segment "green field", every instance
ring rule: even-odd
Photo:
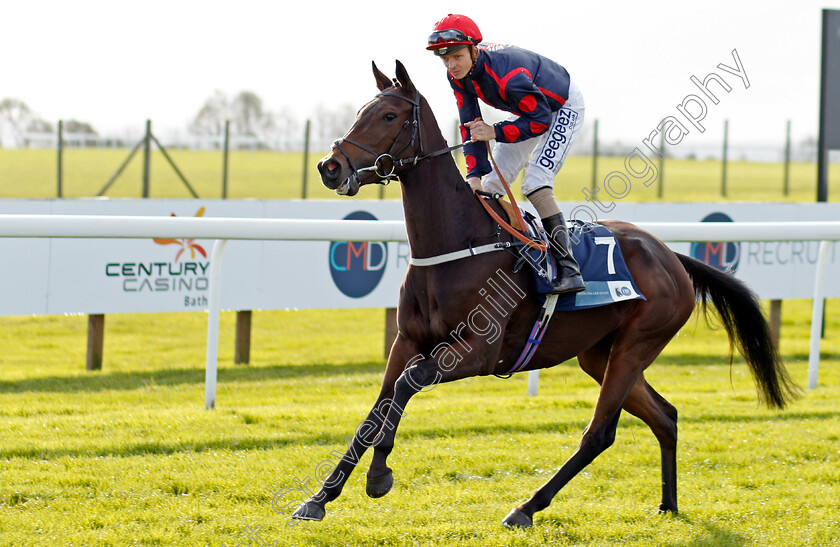
[[[236,151],[229,154],[228,197],[232,199],[295,199],[301,197],[304,165],[303,154],[262,151]],[[784,169],[782,163],[762,163],[731,161],[728,165],[726,201],[791,201],[812,202],[816,200],[816,165],[812,163],[792,163],[790,170],[789,196],[783,194]],[[657,184],[646,187],[637,183],[624,200],[680,202],[721,200],[721,162],[712,160],[677,160],[668,158],[663,169],[663,197],[657,198]],[[16,150],[0,149],[0,198],[52,198],[57,196],[57,155],[55,150]],[[67,149],[64,154],[63,197],[93,197],[100,191],[128,156],[129,151],[121,149]],[[201,198],[220,198],[222,194],[222,154],[217,151],[171,150],[170,155]],[[568,159],[555,184],[555,196],[562,201],[580,201],[584,199],[581,189],[592,186],[592,157],[573,156]],[[190,194],[158,150],[152,152],[149,196],[157,198],[191,198]],[[142,154],[138,153],[123,173],[104,195],[111,197],[140,197],[142,190]],[[332,199],[338,197],[320,183],[315,165],[324,152],[312,152],[308,162],[307,197],[313,199]],[[624,157],[599,157],[597,170],[598,185],[610,171],[623,170]],[[829,171],[830,201],[837,201],[836,193],[840,186],[840,166],[833,165]],[[380,186],[364,188],[356,199],[380,199]],[[384,199],[400,199],[399,184],[393,183],[382,192]],[[455,154],[460,162],[464,156]],[[603,192],[602,199],[610,201]]]
[[[829,315],[818,387],[782,412],[757,407],[753,385],[740,359],[729,369],[725,335],[694,317],[648,372],[648,380],[680,410],[679,489],[681,514],[658,516],[659,474],[658,448],[650,431],[634,417],[622,416],[616,443],[564,489],[549,508],[537,514],[533,530],[502,529],[500,518],[542,484],[574,449],[593,409],[598,387],[571,362],[543,372],[538,397],[526,397],[526,374],[507,380],[476,378],[441,386],[414,398],[407,408],[391,459],[397,483],[390,495],[373,501],[364,495],[364,472],[370,452],[324,520],[288,526],[290,510],[272,511],[294,501],[295,482],[314,484],[315,471],[359,424],[375,398],[382,374],[382,310],[255,312],[251,366],[232,365],[234,314],[223,313],[217,410],[203,410],[205,314],[108,315],[104,371],[84,372],[86,317],[0,317],[0,544],[5,545],[376,545],[757,545],[764,546],[837,545],[840,537],[840,455],[840,318]],[[781,351],[797,383],[806,384],[810,301],[785,301]],[[835,310],[840,301],[829,300],[828,310]]]

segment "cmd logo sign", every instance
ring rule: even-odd
[[[691,244],[690,253],[692,257],[720,270],[734,273],[737,269],[740,257],[740,243],[734,242],[695,242]],[[717,212],[707,215],[701,222],[732,222],[732,219],[724,213]]]
[[[352,298],[360,298],[372,293],[383,277],[387,261],[387,245],[383,242],[368,241],[364,242],[338,241],[331,243],[329,249],[329,265],[332,278],[337,288],[345,295]],[[377,220],[375,216],[365,211],[357,211],[347,215],[344,220]]]

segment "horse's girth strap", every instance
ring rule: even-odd
[[[431,257],[423,258],[410,257],[409,263],[414,266],[432,266],[449,262],[489,252],[505,250],[510,244],[496,243],[481,246],[448,253]]]
[[[548,328],[549,323],[554,313],[559,295],[555,294],[549,294],[541,310],[540,314],[530,334],[527,342],[520,356],[514,365],[507,373],[511,375],[524,369],[536,352]]]

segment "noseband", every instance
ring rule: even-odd
[[[379,153],[360,143],[347,138],[342,138],[335,141],[332,146],[333,149],[338,149],[346,159],[356,179],[360,181],[360,174],[367,172],[372,172],[380,179],[379,184],[387,184],[392,180],[396,179],[395,173],[397,169],[410,164],[414,166],[419,161],[446,153],[462,147],[469,143],[463,143],[424,155],[420,119],[420,96],[419,91],[414,99],[390,92],[381,92],[375,98],[384,96],[395,97],[408,102],[412,105],[412,117],[406,120],[387,152]],[[366,152],[375,158],[374,163],[368,167],[357,168],[342,146],[343,143],[351,144]],[[394,156],[398,156],[416,143],[418,154],[412,157],[395,160]],[[410,128],[411,133],[408,142],[396,152],[394,150],[403,135]]]

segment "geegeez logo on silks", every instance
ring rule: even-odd
[[[740,255],[740,243],[734,242],[695,242],[691,244],[690,253],[692,257],[720,270],[734,273],[738,266]],[[732,219],[726,214],[719,212],[707,215],[701,222],[732,222]]]
[[[557,119],[553,125],[551,131],[538,159],[539,165],[553,171],[557,161],[562,161],[565,155],[565,150],[568,143],[568,136],[575,124],[578,115],[575,111],[564,108],[558,112]]]
[[[351,298],[359,298],[370,294],[376,287],[383,277],[387,260],[387,247],[385,243],[373,241],[362,242],[342,241],[337,241],[330,244],[329,253],[329,263],[331,275],[336,286],[342,293]],[[347,220],[377,220],[375,216],[365,211],[356,211],[343,218]]]

